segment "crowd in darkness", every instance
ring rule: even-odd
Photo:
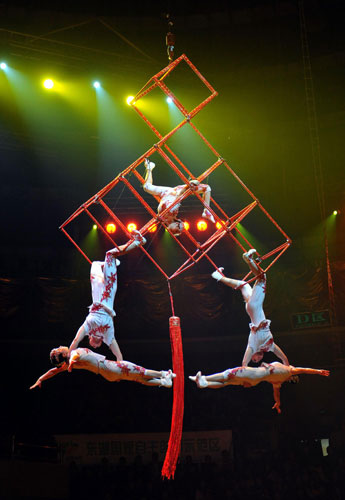
[[[251,459],[238,457],[234,459],[224,450],[221,463],[214,463],[210,456],[205,456],[203,463],[194,463],[190,456],[178,463],[174,480],[161,479],[161,464],[155,454],[149,464],[144,464],[138,455],[132,463],[127,463],[124,457],[120,458],[117,465],[110,464],[105,458],[99,465],[81,467],[75,464],[70,465],[70,498],[76,500],[85,500],[97,498],[101,500],[109,500],[120,498],[131,500],[209,500],[217,499],[232,500],[254,499],[259,500],[305,500],[309,499],[322,500],[342,500],[345,496],[345,463],[343,449],[332,452],[332,448],[328,448],[328,455],[323,457],[321,453],[315,453],[315,448],[306,446],[298,451],[290,449],[283,452],[274,452]]]

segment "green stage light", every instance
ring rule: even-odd
[[[95,81],[93,84],[93,86],[96,90],[97,89],[101,87],[101,85],[99,81]]]
[[[338,213],[337,209],[336,211],[335,209],[333,212],[333,215],[337,215]]]
[[[54,87],[54,83],[52,79],[46,79],[45,81],[44,79],[43,85],[45,88],[50,90],[51,89]]]
[[[93,230],[97,230],[97,224],[94,224],[93,226]]]
[[[173,101],[171,97],[167,97],[166,102],[169,104],[173,103]]]
[[[3,70],[5,70],[7,68],[7,64],[5,62],[1,62],[0,64],[0,68]]]

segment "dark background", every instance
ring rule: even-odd
[[[90,301],[89,266],[57,228],[72,212],[156,142],[153,134],[125,102],[126,95],[135,94],[151,76],[168,64],[165,45],[166,13],[170,13],[176,38],[175,56],[185,53],[220,94],[198,116],[195,123],[292,239],[292,246],[269,272],[265,310],[277,343],[286,351],[292,364],[332,370],[330,379],[302,377],[299,385],[282,387],[282,415],[273,414],[271,388],[263,384],[252,390],[199,391],[186,381],[185,430],[237,429],[243,451],[254,446],[246,433],[250,426],[253,435],[276,430],[280,442],[327,437],[338,430],[344,419],[343,303],[344,299],[344,150],[342,146],[345,126],[344,83],[344,39],[342,1],[305,1],[304,6],[315,97],[323,178],[316,176],[310,142],[300,33],[299,2],[263,2],[165,2],[142,2],[136,6],[107,2],[79,6],[65,2],[2,2],[0,6],[0,58],[17,72],[12,79],[0,72],[1,257],[0,261],[1,285],[2,410],[0,418],[5,456],[12,438],[44,444],[56,433],[169,431],[172,393],[131,384],[108,384],[88,373],[65,374],[45,383],[40,391],[30,392],[27,388],[49,367],[48,354],[52,346],[69,344],[86,314]],[[210,373],[240,364],[246,343],[248,322],[240,295],[210,279],[211,267],[203,262],[172,282],[176,314],[181,317],[186,376],[199,370]],[[171,314],[166,281],[138,250],[122,259],[115,309],[117,337],[125,358],[152,369],[166,369],[172,364],[167,320]],[[329,255],[337,315],[332,327],[297,331],[291,328],[292,313],[330,309],[323,228],[327,227]],[[228,275],[243,276],[246,270],[239,251],[229,242],[214,250],[213,257]],[[91,82],[99,78],[111,101],[107,115],[100,122]],[[231,210],[231,195],[222,176],[210,181],[214,197]],[[192,86],[184,73],[176,83],[177,91],[198,102],[203,90]],[[65,91],[49,94],[39,86],[43,76],[50,74],[65,84]],[[203,160],[202,153],[187,139],[183,152],[197,171]],[[116,201],[118,213],[140,218],[139,212],[124,194]],[[148,248],[163,248],[166,261],[174,267],[174,258],[160,232]],[[91,247],[92,258],[102,258],[107,245],[102,239]],[[257,239],[263,247],[275,241],[276,233],[266,232],[263,239],[257,226]],[[160,183],[171,183],[170,173],[157,173]],[[323,213],[316,192],[321,192],[326,207]],[[331,215],[334,209],[340,211],[336,218]]]

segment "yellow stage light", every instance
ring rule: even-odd
[[[54,83],[52,79],[46,79],[45,81],[44,79],[43,86],[47,89],[52,89],[54,87]]]
[[[182,222],[184,223],[184,228],[187,232],[189,230],[190,226],[189,222],[187,221]]]
[[[126,99],[127,104],[130,105],[134,99],[134,96],[128,96]]]
[[[216,222],[216,228],[219,229],[223,228],[222,224],[220,222]],[[225,221],[222,220],[221,222],[224,224],[225,224]]]
[[[153,225],[149,227],[148,231],[151,233],[153,233],[157,231],[157,224],[153,224]]]
[[[108,223],[106,226],[106,231],[110,234],[111,234],[115,233],[116,229],[117,229],[115,224],[113,223]]]
[[[205,231],[207,228],[207,222],[204,220],[199,220],[197,223],[197,229],[200,231]]]
[[[130,233],[137,229],[137,225],[134,223],[130,223],[127,225],[127,229]]]
[[[93,226],[93,230],[96,230],[98,226],[96,225],[98,224],[94,224]]]
[[[333,215],[337,215],[338,213],[337,209],[336,211],[335,209],[333,212]]]

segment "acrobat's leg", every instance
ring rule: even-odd
[[[155,167],[155,165],[152,161],[151,163],[146,157],[145,162],[145,167],[146,171],[145,178],[145,183],[153,184],[153,179],[152,172]]]
[[[211,188],[209,185],[205,184],[199,184],[197,193],[198,192],[202,193],[205,203],[209,208],[210,206],[211,192]],[[210,222],[215,223],[215,220],[213,216],[210,211],[206,208],[204,208],[202,215],[202,217],[208,219]]]
[[[257,253],[255,249],[250,249],[249,251],[244,253],[243,255],[243,259],[248,265],[253,274],[258,277],[258,276],[262,275],[262,272],[254,259],[254,255]]]
[[[203,374],[199,371],[196,375],[197,376],[189,376],[189,379],[195,382],[199,388],[221,388],[225,386],[224,380],[225,380],[224,372],[219,373],[207,376],[201,375]]]
[[[232,288],[237,290],[238,289],[241,291],[243,298],[245,302],[248,302],[252,294],[252,287],[246,282],[242,280],[239,280],[227,277],[222,275],[221,272],[223,272],[224,268],[220,266],[219,271],[215,271],[212,273],[212,277],[218,281],[219,281]]]

